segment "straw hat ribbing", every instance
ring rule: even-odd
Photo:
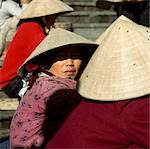
[[[73,10],[74,9],[70,7],[70,6],[59,0],[32,0],[29,4],[27,8],[23,11],[19,17],[19,19],[22,19],[31,18],[43,16],[55,14],[62,13],[72,12]]]
[[[109,101],[113,101],[129,99],[139,97],[150,93],[150,28],[139,25],[133,22],[124,16],[120,16],[96,41],[101,45],[97,49],[93,55],[84,71],[79,80],[78,88],[78,92],[83,96],[90,99],[96,100]]]
[[[45,38],[37,47],[30,55],[19,69],[18,72],[21,77],[23,74],[24,65],[30,61],[36,58],[40,55],[47,52],[47,53],[56,50],[58,48],[71,45],[72,46],[82,47],[84,52],[85,49],[85,54],[89,52],[90,54],[94,53],[94,52],[98,46],[98,44],[97,43],[87,39],[77,34],[67,30],[60,28],[52,28],[49,33]],[[84,48],[85,47],[87,48]]]

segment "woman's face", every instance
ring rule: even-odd
[[[80,67],[82,63],[81,56],[79,50],[75,48],[71,47],[67,48],[66,48],[62,50],[58,50],[54,55],[51,61],[51,66],[49,70],[49,72],[50,72],[56,76],[63,78],[68,78],[75,79],[75,77],[76,77]]]

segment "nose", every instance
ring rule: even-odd
[[[67,59],[66,60],[66,65],[69,66],[74,66],[73,59],[69,58]]]

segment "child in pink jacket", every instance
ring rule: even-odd
[[[75,91],[76,85],[76,81],[78,78],[90,57],[95,50],[97,46],[95,43],[84,38],[69,31],[57,28],[52,28],[49,35],[44,39],[41,43],[29,57],[19,70],[20,75],[28,77],[29,87],[25,95],[22,99],[13,117],[10,128],[10,138],[11,148],[13,149],[17,147],[29,148],[38,147],[42,148],[44,143],[50,138],[63,122],[65,118],[78,102],[79,100],[75,98],[77,94]]]

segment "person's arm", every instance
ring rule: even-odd
[[[23,10],[27,7],[28,4],[24,2],[24,6],[22,7],[19,6],[19,4],[11,0],[7,1],[6,0],[5,7],[6,10],[10,15],[15,16],[19,16]]]

